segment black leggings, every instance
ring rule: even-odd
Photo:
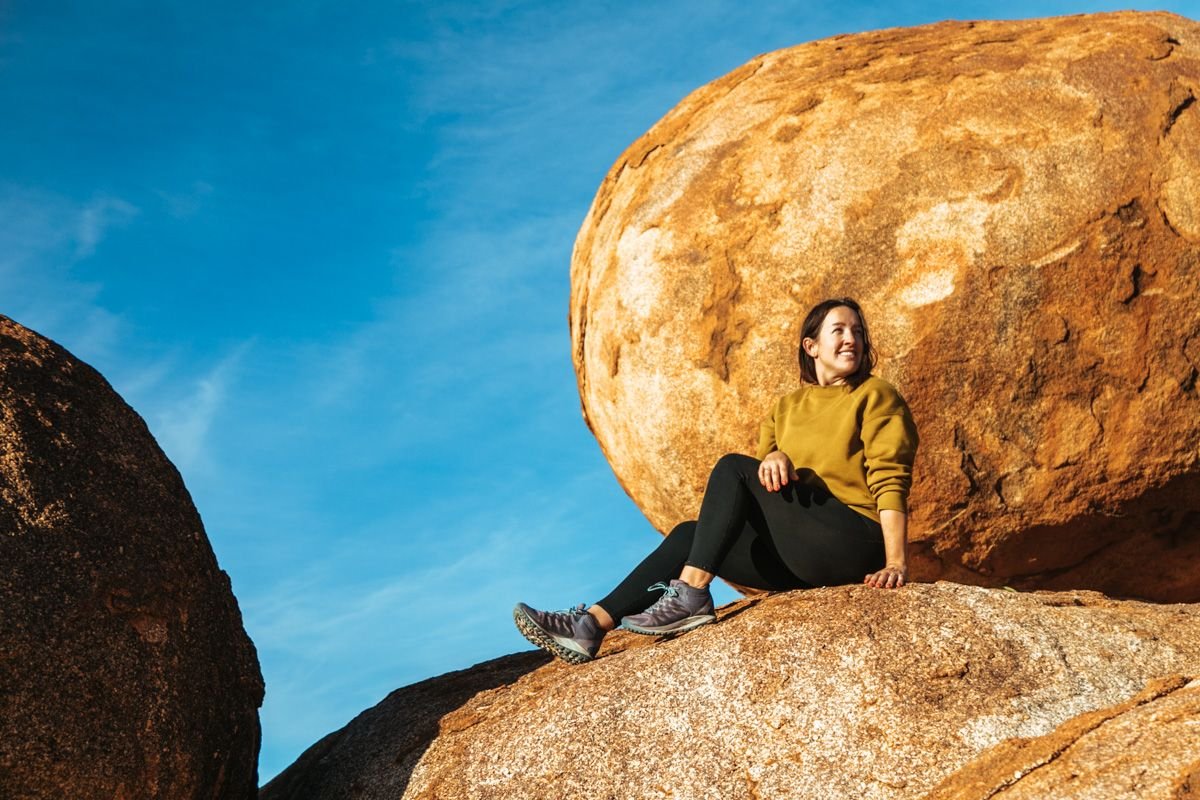
[[[697,520],[680,523],[608,596],[596,603],[619,622],[622,617],[643,611],[658,597],[646,595],[649,585],[678,578],[684,564],[696,567],[741,586],[765,590],[782,590],[859,582],[884,566],[885,558],[881,525],[845,505],[811,481],[792,481],[779,492],[768,492],[756,477],[760,460],[738,454],[723,455],[712,470]]]

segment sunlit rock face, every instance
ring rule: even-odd
[[[1073,800],[1186,800],[1200,796],[1200,681],[1177,675],[1155,680],[1131,700],[1075,717],[1043,737],[1013,739],[1000,743],[944,781],[922,800],[1040,800],[1069,797]]]
[[[139,417],[98,373],[52,342],[0,316],[0,796],[7,799],[136,800],[247,800],[256,796],[262,677],[226,574],[218,566],[186,487]]]
[[[856,585],[783,593],[722,608],[719,622],[671,640],[612,633],[594,662],[574,667],[533,652],[514,655],[402,688],[316,744],[262,790],[261,800],[374,800],[456,798],[467,800],[543,800],[547,798],[810,798],[814,800],[917,800],[988,749],[1011,737],[1042,737],[1079,714],[1125,702],[1161,675],[1193,674],[1200,665],[1200,606],[1114,601],[1092,592],[1020,593],[941,582],[888,591]],[[1147,741],[1180,732],[1180,725],[1165,718],[1142,721]]]
[[[752,452],[758,424],[776,397],[798,386],[797,334],[805,310],[827,296],[851,296],[863,303],[881,361],[876,372],[896,384],[911,406],[922,435],[912,499],[913,574],[994,585],[1088,587],[1119,595],[1165,600],[1200,600],[1200,188],[1200,25],[1173,14],[1133,12],[1013,22],[958,22],[841,36],[770,53],[693,92],[624,152],[606,177],[579,234],[572,263],[571,334],[584,415],[622,485],[660,531],[695,515],[710,467],[724,451]]]

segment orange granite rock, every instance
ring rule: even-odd
[[[1075,800],[1183,800],[1200,797],[1200,682],[1173,676],[1154,681],[1132,700],[1074,718],[1047,735],[1034,739],[1009,740],[996,746],[939,785],[925,800],[1034,800],[1069,797]]]
[[[159,800],[246,800],[257,795],[258,712],[264,689],[254,646],[246,635],[227,575],[219,568],[187,489],[143,422],[99,374],[54,343],[0,315],[0,796],[6,800]]]
[[[851,296],[863,303],[882,360],[877,372],[897,385],[910,403],[922,437],[912,501],[913,573],[918,578],[1056,588],[1080,587],[1163,601],[1200,601],[1200,153],[1200,25],[1171,13],[1120,13],[1008,22],[956,22],[841,36],[766,54],[686,97],[620,157],[602,184],[576,242],[572,265],[571,332],[583,413],[622,485],[660,532],[695,515],[710,466],[724,451],[752,452],[758,424],[776,397],[797,387],[797,329],[807,308],[827,296]]]
[[[890,591],[857,586],[784,593],[723,607],[718,623],[666,641],[617,632],[606,641],[597,661],[573,667],[538,653],[521,653],[397,690],[342,729],[327,736],[263,789],[260,800],[303,800],[589,798],[782,798],[896,800],[920,797],[992,746],[1012,737],[1042,736],[1078,714],[1127,701],[1158,675],[1194,674],[1200,666],[1200,606],[1116,601],[1091,592],[1022,593],[937,582]]]

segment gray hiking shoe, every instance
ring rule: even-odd
[[[638,634],[661,635],[684,632],[716,620],[711,593],[708,588],[697,589],[680,580],[671,580],[670,584],[658,583],[650,587],[647,591],[665,590],[661,597],[643,613],[625,617],[621,621],[621,626]]]
[[[591,614],[587,613],[583,604],[569,610],[548,612],[538,610],[519,602],[514,609],[513,615],[517,628],[525,638],[535,645],[570,663],[578,664],[593,660],[606,633]]]

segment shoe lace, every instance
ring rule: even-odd
[[[586,613],[586,607],[584,603],[581,603],[573,607],[567,609],[548,612],[550,615],[574,617]]]
[[[645,613],[650,613],[666,603],[669,599],[677,597],[679,593],[678,589],[664,582],[659,582],[648,587],[647,591],[652,591],[663,590],[663,594],[657,599]]]

